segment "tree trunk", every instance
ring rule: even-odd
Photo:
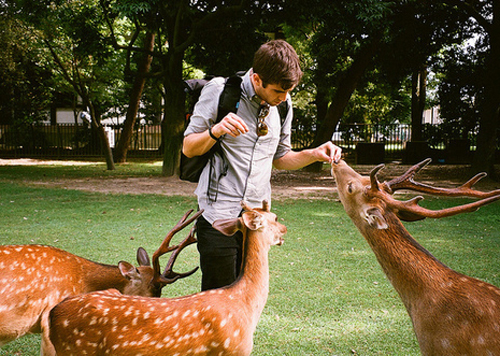
[[[109,141],[104,128],[100,121],[96,116],[96,112],[93,105],[88,100],[88,106],[90,111],[91,119],[91,124],[97,131],[101,148],[104,154],[107,166],[107,170],[114,170],[115,166],[113,158],[113,154],[110,146]]]
[[[164,156],[162,174],[165,176],[173,176],[179,174],[180,155],[182,147],[183,136],[185,125],[185,95],[182,84],[182,66],[184,55],[184,51],[179,51],[169,56],[168,67],[168,74],[165,78],[164,85],[166,89],[164,116],[162,122],[162,140]]]
[[[129,149],[131,140],[139,109],[143,90],[146,80],[146,75],[149,71],[153,57],[151,55],[145,54],[139,64],[138,69],[130,95],[129,103],[123,129],[115,149],[115,156],[116,162],[122,163],[126,161],[128,149]],[[154,48],[154,43],[155,33],[147,32],[144,42],[144,50],[147,52],[152,52]]]
[[[184,93],[181,88],[179,92],[173,93],[171,92],[167,97],[164,112],[164,117],[162,121],[162,131],[164,150],[163,149],[164,156],[162,174],[165,176],[173,176],[179,174],[180,155],[182,147],[184,129],[185,125],[184,106]]]
[[[475,152],[471,169],[472,173],[487,172],[490,177],[496,180],[499,178],[494,169],[495,157],[497,145],[497,140],[500,117],[500,24],[500,5],[493,3],[494,10],[493,19],[488,31],[490,42],[490,50],[489,57],[486,62],[484,91],[485,95],[483,106],[481,110],[481,114],[479,130],[477,140],[477,148]]]
[[[328,109],[325,117],[316,133],[316,136],[312,145],[314,148],[331,139],[336,128],[349,101],[361,78],[372,61],[373,57],[379,48],[380,37],[376,37],[358,52],[351,66],[340,81],[334,97]],[[323,163],[319,162],[308,166],[307,171],[320,171]]]
[[[426,92],[427,70],[425,65],[422,65],[419,69],[414,71],[412,75],[412,91],[411,114],[412,121],[411,141],[419,142],[423,140],[423,125],[422,120],[425,107],[426,97]]]

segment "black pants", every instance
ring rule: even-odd
[[[196,228],[196,232],[198,241],[197,246],[200,256],[200,264],[202,275],[202,291],[226,286],[234,282],[240,273],[242,258],[242,234],[239,230],[234,236],[226,236],[216,229],[201,216],[197,219]]]

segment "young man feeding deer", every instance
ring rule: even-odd
[[[220,143],[221,149],[205,167],[201,175],[196,191],[199,208],[205,210],[196,225],[202,275],[202,290],[212,289],[231,284],[238,276],[241,263],[242,239],[240,232],[228,238],[212,227],[214,221],[220,219],[235,218],[241,214],[240,201],[244,200],[252,206],[258,206],[263,199],[270,201],[271,191],[270,179],[273,164],[277,169],[298,169],[317,161],[330,162],[338,161],[341,156],[341,149],[329,141],[314,149],[308,149],[297,152],[291,150],[291,125],[293,116],[290,93],[298,84],[302,76],[298,55],[290,44],[281,40],[274,40],[262,45],[255,54],[252,68],[243,76],[241,84],[241,95],[238,108],[236,113],[230,113],[216,123],[218,104],[225,82],[224,78],[215,78],[204,86],[186,131],[183,146],[183,153],[188,157],[203,155],[216,143]],[[285,105],[284,119],[281,121],[278,105]]]

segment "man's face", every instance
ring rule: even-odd
[[[258,74],[254,73],[252,77],[255,91],[258,96],[263,100],[272,106],[275,106],[286,100],[287,94],[294,89],[294,87],[287,89],[289,90],[285,90],[278,84],[269,84],[264,88],[263,83]]]

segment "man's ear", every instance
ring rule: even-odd
[[[256,87],[261,87],[263,86],[263,82],[259,75],[260,74],[254,73],[252,75],[253,81]]]

